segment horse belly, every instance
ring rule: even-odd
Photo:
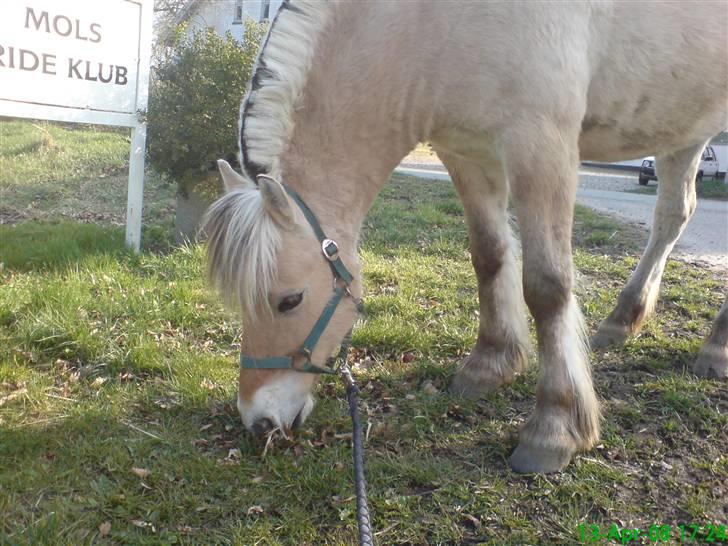
[[[728,79],[728,63],[725,53],[724,27],[728,26],[725,9],[715,9],[715,4],[698,2],[691,6],[674,3],[660,4],[658,9],[648,3],[616,3],[614,16],[619,23],[609,27],[601,53],[594,63],[587,96],[587,106],[579,142],[582,160],[613,161],[673,152],[705,141],[728,126],[728,90],[725,84]]]

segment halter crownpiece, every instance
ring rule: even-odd
[[[256,358],[244,355],[241,351],[240,362],[240,367],[244,369],[289,369],[301,372],[333,374],[338,370],[328,366],[313,364],[311,357],[316,345],[345,295],[351,297],[359,309],[361,304],[352,294],[350,288],[354,278],[344,265],[339,256],[339,246],[334,240],[327,238],[316,217],[297,193],[287,186],[281,183],[286,192],[298,205],[313,230],[321,245],[322,254],[331,268],[333,279],[333,294],[300,349],[293,355]],[[300,367],[294,367],[294,360],[297,355],[305,358],[304,364]],[[267,175],[258,175],[272,180],[279,184],[274,178]]]

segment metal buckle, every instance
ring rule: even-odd
[[[338,259],[339,255],[339,249],[338,245],[334,240],[328,239],[324,239],[321,245],[323,253],[327,260],[334,262]],[[328,250],[333,246],[333,251]]]

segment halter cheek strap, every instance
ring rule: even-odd
[[[241,353],[240,360],[240,367],[244,369],[291,369],[297,371],[309,373],[336,373],[336,369],[326,366],[320,366],[313,363],[311,357],[316,345],[329,323],[342,299],[346,295],[353,298],[350,288],[354,278],[344,265],[339,256],[339,248],[335,241],[327,238],[314,214],[300,197],[291,189],[284,185],[285,190],[293,200],[297,203],[321,244],[321,250],[331,269],[333,277],[333,294],[301,347],[295,355],[273,357],[254,358]],[[300,367],[293,367],[296,356],[304,357],[304,364]],[[361,304],[355,300],[358,308]]]

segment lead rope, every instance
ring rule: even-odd
[[[340,367],[340,374],[346,385],[346,391],[350,415],[352,419],[353,458],[357,509],[357,519],[359,535],[359,545],[364,546],[374,546],[373,534],[371,527],[366,490],[366,484],[364,470],[363,449],[361,435],[361,428],[357,403],[358,387],[345,360]]]

